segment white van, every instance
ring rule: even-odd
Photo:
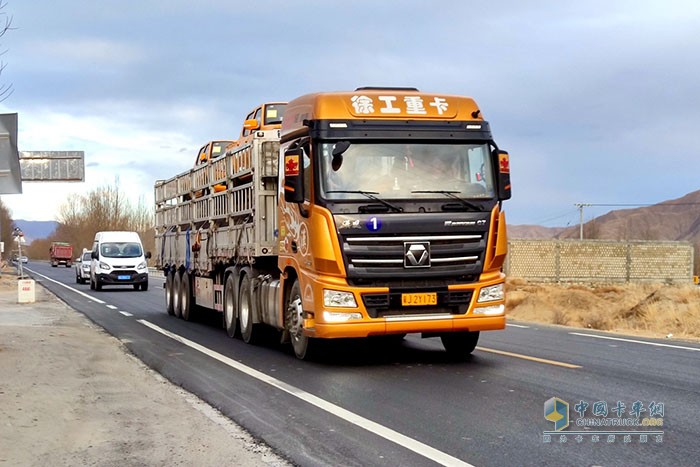
[[[144,291],[148,289],[148,272],[147,259],[151,257],[151,252],[144,252],[140,237],[136,232],[124,231],[106,231],[96,233],[91,254],[92,258],[90,272],[90,288],[94,290],[101,290],[103,285],[132,285],[135,291],[140,289]]]

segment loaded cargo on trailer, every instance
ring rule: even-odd
[[[309,358],[320,339],[420,333],[424,337],[440,337],[447,352],[460,359],[472,353],[481,331],[505,328],[505,299],[503,265],[507,250],[505,217],[501,202],[510,198],[509,155],[497,146],[476,102],[467,97],[420,92],[412,88],[359,88],[353,92],[318,93],[302,96],[288,103],[264,104],[249,114],[240,137],[222,155],[170,179],[155,182],[157,266],[164,271],[167,312],[189,320],[197,306],[222,312],[222,323],[231,337],[239,333],[245,342],[256,342],[263,324],[277,329],[299,358]],[[209,189],[214,184],[224,185],[220,191]]]

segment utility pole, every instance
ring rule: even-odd
[[[584,224],[583,208],[587,206],[589,207],[593,205],[585,203],[575,203],[575,207],[576,206],[579,208],[580,216],[580,240],[583,240],[583,222]]]

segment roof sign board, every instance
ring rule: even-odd
[[[0,194],[17,194],[22,193],[22,186],[18,156],[17,141],[18,115],[15,112],[14,114],[0,114]]]
[[[21,168],[21,177],[22,181],[33,182],[48,182],[52,181],[69,182],[80,182],[84,181],[84,151],[20,151],[19,157],[19,161]]]

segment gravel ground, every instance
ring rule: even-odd
[[[153,466],[194,465],[283,466],[290,465],[203,401],[169,382],[128,353],[121,343],[40,286],[36,286],[36,303],[18,304],[17,279],[14,269],[5,269],[0,279],[0,441],[0,465],[44,466],[48,465]]]

